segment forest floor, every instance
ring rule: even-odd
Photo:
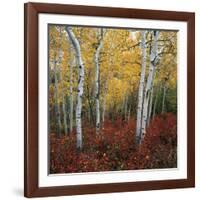
[[[82,151],[77,151],[76,146],[76,138],[75,131],[68,135],[57,138],[55,133],[50,133],[50,173],[65,173],[88,172],[110,171],[127,170],[147,169],[166,168],[177,168],[177,122],[176,115],[169,113],[167,113],[157,116],[151,121],[146,134],[141,145],[138,148],[135,143],[135,129],[136,123],[135,119],[131,119],[127,122],[117,119],[114,123],[110,121],[106,121],[99,135],[96,135],[95,128],[88,127],[85,125],[83,129],[83,147]]]

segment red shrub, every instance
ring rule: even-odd
[[[165,114],[156,117],[150,124],[142,143],[139,148],[136,148],[135,141],[135,120],[131,119],[129,122],[125,122],[120,119],[116,120],[115,125],[110,121],[105,121],[104,128],[99,135],[96,135],[95,128],[83,128],[83,142],[84,146],[82,151],[78,152],[76,149],[76,137],[74,132],[68,136],[64,136],[59,139],[55,134],[50,134],[50,173],[66,173],[81,172],[102,171],[123,170],[157,168],[167,168],[176,167],[176,162],[177,158],[176,151],[177,144],[176,117],[172,114]]]

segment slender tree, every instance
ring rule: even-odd
[[[100,70],[99,59],[101,50],[103,46],[103,30],[102,27],[99,31],[98,29],[97,36],[98,42],[96,51],[94,56],[95,68],[95,91],[96,107],[96,134],[99,134],[100,128],[100,98],[99,100],[100,92]]]
[[[72,45],[70,43],[70,49],[69,47],[70,55],[70,64],[69,62],[70,68],[70,118],[69,116],[70,120],[70,132],[72,132],[73,128],[73,108],[74,110],[73,105],[73,66],[74,62],[73,49]]]
[[[83,94],[84,78],[84,66],[82,58],[80,45],[78,40],[72,30],[72,28],[67,26],[66,28],[66,32],[67,32],[73,46],[76,53],[76,57],[78,65],[78,88],[77,93],[78,91],[77,98],[76,115],[76,127],[77,143],[77,147],[78,149],[82,149],[83,144],[82,143],[82,121],[81,117],[82,111],[82,98]]]
[[[142,61],[141,62],[141,68],[140,79],[138,93],[138,97],[137,114],[136,133],[136,143],[139,144],[141,140],[141,124],[142,118],[143,100],[144,88],[145,80],[146,62],[146,31],[142,31],[141,34],[141,52],[142,50],[141,57]]]
[[[162,106],[162,113],[166,112],[165,111],[165,105],[166,93],[167,89],[164,83],[163,89],[163,93]]]
[[[154,75],[156,67],[157,51],[157,43],[159,32],[157,31],[153,31],[154,38],[153,39],[152,45],[150,53],[150,63],[148,76],[145,89],[144,98],[143,106],[142,119],[142,130],[141,137],[145,137],[144,136],[146,132],[146,129],[148,113],[149,104],[150,94],[152,86]]]

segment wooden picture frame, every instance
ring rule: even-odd
[[[25,51],[24,60],[24,195],[27,197],[41,197],[48,196],[71,195],[90,194],[99,193],[122,192],[148,190],[169,189],[175,188],[194,187],[195,183],[195,14],[186,12],[163,11],[153,10],[99,7],[72,5],[52,4],[36,3],[25,3],[24,32],[24,47]],[[165,180],[125,182],[115,183],[91,184],[60,186],[39,187],[39,157],[39,133],[38,129],[39,125],[38,117],[39,109],[38,97],[39,93],[38,62],[39,57],[38,50],[39,43],[38,36],[38,17],[40,13],[51,14],[71,15],[104,17],[121,18],[136,19],[159,20],[183,22],[187,22],[187,88],[185,88],[187,91],[187,178],[181,179]]]

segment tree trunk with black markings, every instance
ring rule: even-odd
[[[143,100],[144,90],[145,80],[146,62],[146,31],[142,31],[141,34],[141,48],[142,54],[141,59],[142,59],[140,79],[138,93],[138,97],[137,114],[136,132],[136,143],[139,144],[141,139],[141,126],[142,118]]]
[[[82,101],[84,81],[84,66],[82,58],[80,44],[72,30],[71,27],[66,27],[66,30],[73,46],[76,53],[76,57],[78,65],[78,81],[77,98],[76,115],[76,126],[77,144],[77,149],[79,149],[81,150],[83,146],[82,137],[82,121],[81,117],[82,111]]]
[[[102,28],[98,31],[97,35],[98,39],[98,43],[96,51],[94,56],[95,68],[95,92],[96,108],[96,134],[99,134],[100,130],[100,98],[99,100],[100,92],[100,73],[99,58],[101,50],[103,46],[103,30]]]
[[[150,96],[151,91],[152,87],[153,79],[154,79],[154,75],[156,68],[157,51],[158,45],[157,47],[157,43],[159,32],[157,31],[153,31],[153,35],[154,35],[151,49],[150,56],[150,63],[148,76],[145,89],[144,96],[143,109],[142,118],[142,122],[141,139],[145,136],[146,132],[146,128],[147,122],[148,112]]]

